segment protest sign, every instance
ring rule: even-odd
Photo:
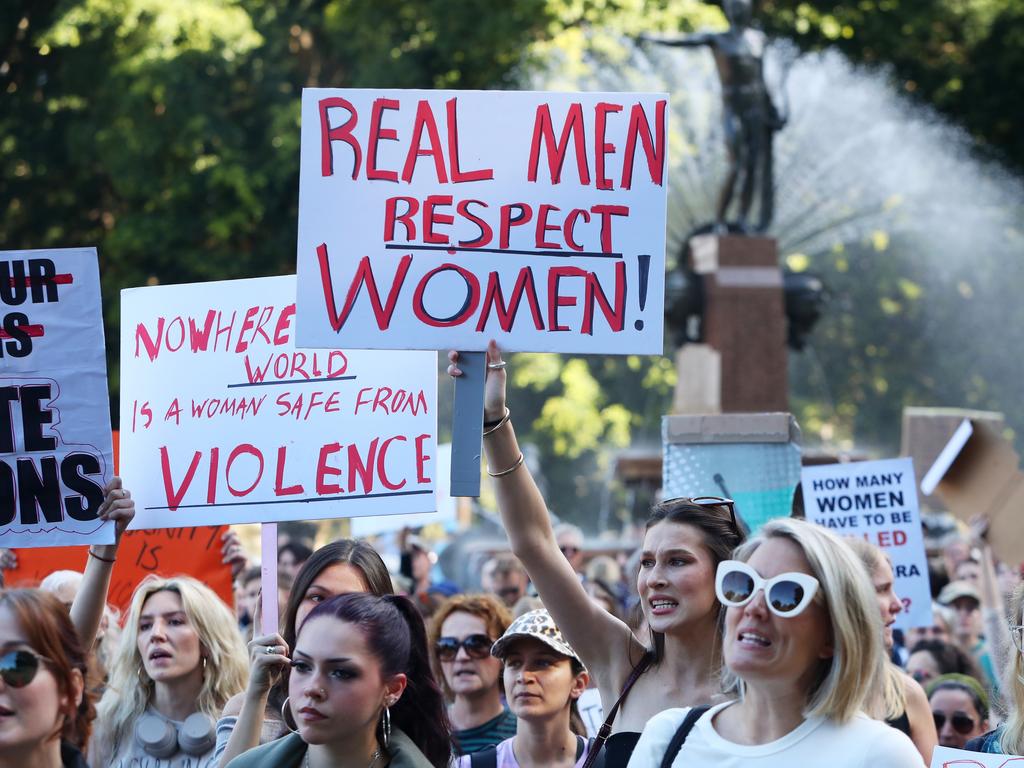
[[[961,750],[941,746],[937,746],[933,751],[930,768],[1024,768],[1024,757],[980,753]]]
[[[891,560],[895,578],[895,590],[903,602],[904,611],[897,615],[896,627],[902,629],[932,624],[930,587],[912,458],[901,458],[877,461],[822,465],[804,468],[801,475],[806,519],[828,528],[838,535],[860,537],[881,548]]]
[[[229,606],[233,604],[232,582],[230,566],[221,562],[222,535],[228,530],[226,526],[128,531],[123,536],[112,572],[108,602],[123,611],[127,608],[133,591],[146,575],[155,574],[165,577],[187,575],[198,579],[212,588]],[[52,547],[17,550],[18,567],[6,572],[7,583],[13,586],[35,586],[51,572],[64,569],[84,571],[87,559],[87,547]]]
[[[422,512],[434,510],[437,363],[435,353],[359,352],[338,349],[295,351],[293,340],[295,278],[291,276],[126,290],[122,293],[121,386],[121,474],[135,495],[137,511],[133,529]]]
[[[492,337],[505,349],[588,353],[661,354],[663,350],[664,258],[667,184],[666,95],[655,94],[304,89],[302,107],[298,249],[297,338],[299,347],[483,350]]]
[[[97,519],[106,484],[112,476],[112,455],[104,341],[97,255],[94,248],[0,252],[0,298],[5,306],[0,333],[0,539],[0,547],[33,547],[114,542],[114,525]]]

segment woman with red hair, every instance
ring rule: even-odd
[[[87,655],[65,607],[52,595],[39,590],[17,589],[0,591],[0,768],[88,768],[80,751],[87,741],[95,711],[87,683]]]

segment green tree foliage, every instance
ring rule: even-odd
[[[1024,91],[1024,3],[1019,0],[858,0],[849,3],[830,0],[764,0],[761,7],[767,31],[794,39],[805,48],[837,47],[855,61],[867,64],[891,66],[897,86],[938,109],[971,131],[986,146],[1024,171],[1024,137],[1018,127],[1024,124],[1024,103],[1013,95]]]
[[[303,86],[435,88],[522,87],[537,65],[578,83],[595,57],[613,63],[622,53],[615,41],[622,35],[725,25],[719,9],[696,0],[295,0],[7,0],[0,9],[0,249],[97,245],[101,257],[114,414],[117,406],[118,291],[125,287],[293,272],[298,189],[299,97]],[[818,357],[793,358],[798,408],[812,432],[830,428],[836,438],[893,441],[900,407],[910,401],[1004,407],[1013,394],[1009,363],[999,376],[980,376],[970,370],[971,336],[966,327],[949,350],[922,341],[935,311],[968,313],[979,307],[984,291],[1007,284],[996,265],[933,279],[925,262],[887,258],[902,245],[894,240],[888,254],[871,242],[813,264],[844,303],[823,322]],[[765,0],[762,9],[768,30],[797,38],[806,49],[835,44],[860,62],[891,64],[904,89],[947,112],[1024,167],[1021,100],[1016,98],[1024,68],[1024,4],[1017,0],[865,0],[853,3]],[[586,523],[606,500],[612,449],[659,441],[660,416],[669,410],[676,373],[671,358],[522,355],[511,358],[512,402],[520,434],[540,448],[552,508],[561,515]],[[907,333],[923,342],[907,353]]]

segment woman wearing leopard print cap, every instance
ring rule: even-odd
[[[461,757],[457,768],[531,768],[536,765],[551,768],[578,768],[586,762],[589,744],[583,735],[582,723],[576,711],[576,702],[588,685],[589,675],[573,649],[565,640],[547,611],[542,609],[529,612],[517,618],[491,648],[491,654],[504,662],[504,686],[510,709],[517,717],[517,735],[499,743],[496,748]]]

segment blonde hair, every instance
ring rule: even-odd
[[[869,710],[873,714],[880,713],[886,720],[894,720],[906,712],[907,704],[904,676],[900,669],[889,660],[885,665],[885,671],[880,689],[874,697]],[[883,562],[888,562],[887,556],[876,546],[861,538],[849,537],[844,539],[863,564],[872,583]]]
[[[840,538],[821,527],[798,519],[785,518],[768,521],[756,535],[736,549],[733,557],[744,562],[767,540],[779,538],[790,540],[801,549],[820,585],[818,598],[822,598],[829,617],[833,650],[831,659],[822,661],[818,674],[808,690],[804,716],[828,718],[841,724],[849,721],[863,708],[870,693],[878,689],[884,675],[886,658],[882,645],[882,624],[871,583],[864,568],[852,551]],[[727,670],[726,684],[730,687],[738,686],[742,695],[743,682]]]
[[[1010,707],[999,741],[1000,749],[1004,755],[1018,755],[1024,753],[1024,654],[1011,643],[1010,650],[1012,655],[1006,664],[1004,686],[1006,700]],[[1024,584],[1018,584],[1011,599],[1009,615],[1010,623],[1014,625],[1024,622]]]
[[[141,582],[133,594],[119,645],[111,662],[108,686],[98,706],[95,734],[88,759],[92,765],[106,765],[112,762],[123,744],[131,739],[135,722],[151,703],[154,682],[146,675],[138,644],[140,616],[145,603],[154,593],[172,591],[180,597],[183,609],[200,640],[202,657],[207,661],[196,709],[216,721],[228,699],[245,688],[248,675],[248,655],[231,611],[209,587],[193,578],[182,576],[165,579],[150,574]]]

